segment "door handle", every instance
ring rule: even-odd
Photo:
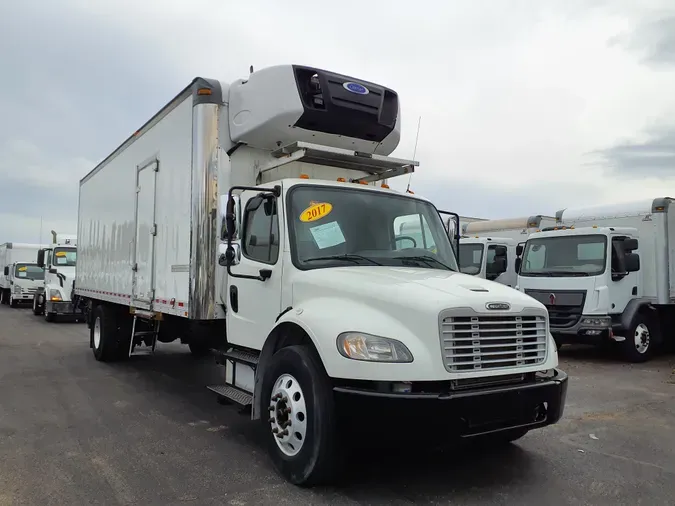
[[[238,312],[238,290],[237,286],[233,285],[231,285],[229,290],[230,300],[230,307],[234,313]]]

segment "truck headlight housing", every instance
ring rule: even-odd
[[[606,317],[582,317],[581,324],[585,326],[602,327],[609,327],[611,324],[611,319]]]
[[[413,361],[413,357],[410,351],[404,344],[397,340],[389,338],[358,332],[346,332],[340,334],[337,339],[337,347],[340,354],[349,359],[364,361],[398,363],[409,363]]]
[[[50,289],[49,292],[49,300],[54,302],[61,301],[62,301],[62,297],[59,291],[60,290]]]
[[[22,288],[19,286],[15,284],[13,288],[13,292],[16,294],[18,293],[19,295],[22,291]]]

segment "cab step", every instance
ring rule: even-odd
[[[206,388],[214,392],[219,396],[220,400],[224,400],[231,401],[243,407],[251,406],[253,398],[251,394],[237,388],[227,385],[213,385]]]
[[[239,349],[231,349],[227,351],[220,351],[216,352],[216,363],[220,365],[225,365],[228,360],[231,361],[244,364],[250,366],[254,371],[258,363],[259,357],[257,354]]]

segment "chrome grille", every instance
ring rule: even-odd
[[[547,336],[546,317],[542,315],[469,315],[454,314],[442,315],[440,332],[445,367],[450,372],[503,369],[535,365],[544,362],[546,358]]]

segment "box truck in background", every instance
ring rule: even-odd
[[[92,352],[98,361],[121,360],[142,350],[153,351],[157,342],[184,341],[196,354],[212,348],[224,370],[223,384],[209,386],[221,398],[248,408],[263,430],[275,468],[289,481],[302,486],[337,479],[346,424],[357,422],[359,435],[377,434],[394,420],[396,429],[422,424],[421,435],[437,431],[442,437],[487,438],[495,444],[513,441],[530,431],[559,421],[566,397],[567,375],[558,369],[557,351],[548,329],[548,316],[543,304],[511,288],[459,273],[455,255],[458,233],[449,239],[441,218],[450,215],[458,228],[458,215],[438,211],[428,200],[388,189],[386,180],[412,172],[418,162],[390,157],[400,138],[400,112],[397,92],[383,86],[312,67],[282,65],[263,69],[231,84],[199,77],[81,180],[78,219],[78,259],[74,293],[87,314]],[[401,233],[397,225],[404,219],[421,221],[434,246]]]
[[[21,302],[27,302],[33,299],[40,282],[38,278],[42,277],[41,270],[36,264],[37,253],[42,246],[38,244],[18,243],[9,242],[0,245],[0,303],[15,307]]]
[[[647,361],[665,340],[672,340],[675,321],[675,208],[672,197],[659,197],[633,202],[562,210],[558,212],[558,225],[530,235],[524,249],[518,284],[520,290],[543,303],[548,309],[552,332],[558,344],[571,343],[598,344],[604,342],[616,342],[630,362]]]

